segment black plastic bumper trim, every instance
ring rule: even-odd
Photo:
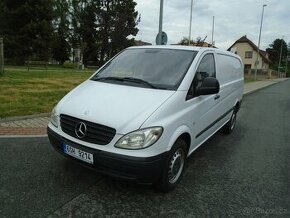
[[[152,183],[158,180],[162,172],[166,158],[167,158],[168,152],[163,153],[159,155],[151,157],[135,157],[123,155],[107,152],[100,150],[90,148],[71,141],[59,135],[52,130],[47,126],[47,131],[49,140],[52,145],[58,152],[67,157],[76,161],[81,164],[85,166],[93,169],[101,173],[120,178],[124,179],[131,180],[142,183]],[[64,153],[63,148],[64,143],[82,150],[86,152],[92,153],[94,157],[94,163],[92,164],[87,163],[70,156]]]

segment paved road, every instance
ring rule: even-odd
[[[91,217],[159,217],[171,217],[232,216],[236,217],[248,215],[252,217],[256,215],[273,217],[290,217],[290,93],[290,80],[259,91],[244,98],[243,106],[239,114],[237,126],[233,134],[228,136],[218,133],[202,146],[189,158],[185,176],[177,189],[169,194],[162,194],[155,191],[149,186],[136,185],[116,180],[103,176],[65,159],[53,150],[50,146],[47,138],[21,139],[0,139],[0,217],[78,217],[82,216]]]

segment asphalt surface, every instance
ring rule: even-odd
[[[164,217],[202,217],[206,216],[237,217],[252,216],[271,217],[290,217],[290,91],[290,81],[286,81],[246,96],[238,116],[238,121],[235,131],[230,135],[225,135],[220,132],[216,134],[196,151],[188,160],[184,177],[176,190],[167,194],[159,193],[150,186],[138,185],[106,177],[83,167],[59,155],[50,145],[47,138],[0,139],[0,217]]]

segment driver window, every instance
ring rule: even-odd
[[[203,81],[206,77],[214,77],[216,76],[215,63],[214,59],[214,55],[212,53],[210,54],[206,54],[202,59],[199,65],[194,78],[190,87],[187,95],[186,100],[188,100],[196,96],[195,94],[197,89],[200,87]]]

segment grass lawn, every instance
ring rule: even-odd
[[[254,82],[255,81],[254,78],[250,77],[244,77],[244,81],[245,83]]]
[[[47,72],[43,69],[32,69],[28,72],[26,67],[7,67],[5,70],[4,76],[0,77],[0,118],[44,113],[50,112],[56,103],[73,88],[88,78],[94,71],[94,70],[78,72],[74,70],[59,68],[48,68]]]

